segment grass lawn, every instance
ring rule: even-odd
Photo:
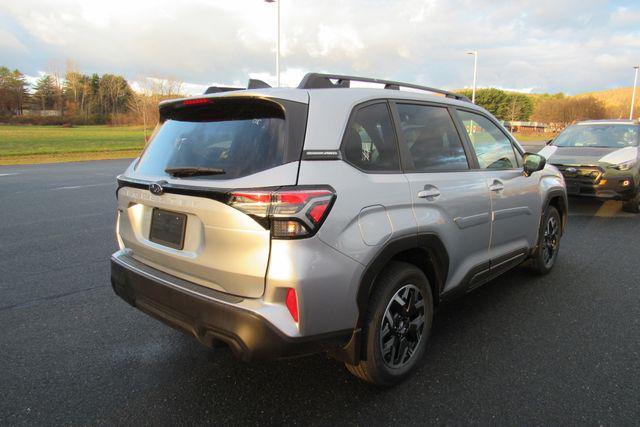
[[[558,133],[513,133],[513,135],[519,142],[540,141],[547,141],[554,138]]]
[[[69,128],[54,126],[6,125],[0,125],[0,164],[15,164],[91,160],[114,158],[136,157],[144,145],[143,126],[81,126]]]

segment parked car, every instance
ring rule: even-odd
[[[223,341],[243,360],[289,357],[324,351],[343,361],[353,374],[374,384],[391,385],[407,377],[425,354],[435,307],[443,301],[466,293],[527,260],[535,271],[546,274],[554,267],[567,217],[567,199],[562,175],[537,154],[527,154],[493,116],[463,96],[437,89],[374,79],[308,73],[297,88],[267,88],[265,83],[251,81],[248,89],[163,102],[160,106],[160,124],[145,150],[118,179],[117,236],[120,248],[111,258],[112,286],[118,295],[138,309],[192,335],[207,346]],[[349,88],[352,81],[381,84],[383,88]],[[399,91],[404,86],[417,91]]]
[[[603,199],[614,199],[624,201],[624,210],[635,213],[640,212],[640,166],[638,148],[640,125],[639,121],[623,120],[589,120],[568,127],[539,152],[562,172],[566,180],[567,190],[570,195],[595,197]]]

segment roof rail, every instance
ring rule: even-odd
[[[471,102],[468,97],[460,94],[440,89],[419,85],[394,81],[373,78],[317,73],[307,73],[297,87],[301,89],[341,88],[349,88],[352,81],[380,84],[384,85],[384,89],[398,90],[402,87],[416,89],[443,95],[448,98],[464,101]],[[336,79],[336,83],[331,81]]]

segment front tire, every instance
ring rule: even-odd
[[[423,358],[432,323],[433,313],[433,299],[428,279],[421,270],[412,264],[394,261],[389,264],[376,280],[375,286],[370,302],[364,329],[365,349],[364,359],[355,365],[345,365],[350,372],[363,380],[376,385],[385,386],[395,385],[408,377]]]
[[[640,190],[635,193],[635,196],[631,199],[624,202],[623,206],[623,210],[624,210],[631,213],[640,213]]]
[[[541,275],[549,273],[554,266],[558,253],[561,236],[561,218],[558,211],[555,207],[550,205],[546,208],[539,233],[538,241],[536,250],[532,256],[530,264],[534,272]]]

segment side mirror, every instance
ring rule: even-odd
[[[530,153],[525,153],[523,157],[524,169],[524,175],[529,176],[536,172],[541,170],[545,168],[546,162],[546,158],[538,154]]]

